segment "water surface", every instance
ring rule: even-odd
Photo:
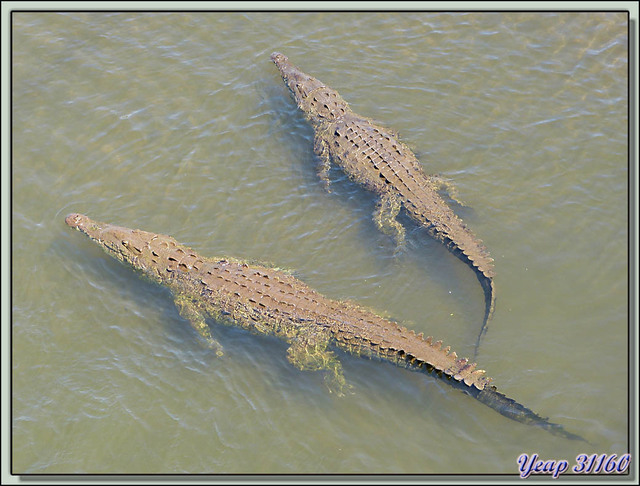
[[[18,13],[13,16],[13,207],[12,448],[14,473],[516,473],[518,455],[523,452],[572,461],[581,452],[624,454],[628,449],[627,396],[627,128],[628,84],[627,16],[619,13]],[[354,300],[446,342],[462,356],[472,353],[484,310],[483,290],[469,268],[409,222],[407,250],[394,257],[394,242],[377,230],[371,218],[376,199],[332,169],[332,194],[325,193],[316,176],[311,131],[293,103],[268,55],[276,50],[341,93],[354,110],[398,131],[428,172],[453,181],[466,205],[453,207],[489,248],[496,263],[497,308],[477,360],[503,392],[591,441],[589,448],[511,421],[435,379],[379,363],[340,355],[353,393],[341,398],[327,392],[321,374],[298,371],[286,361],[286,343],[211,324],[227,354],[221,359],[203,347],[175,309],[168,292],[143,281],[63,224],[66,214],[78,211],[96,219],[171,235],[206,256],[227,255],[271,262],[288,269],[328,297]]]

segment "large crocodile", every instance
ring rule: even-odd
[[[191,324],[209,346],[222,355],[222,349],[205,320],[209,318],[223,324],[234,325],[258,333],[275,335],[290,344],[287,357],[291,363],[303,370],[324,370],[332,388],[339,392],[345,386],[340,363],[331,346],[358,356],[381,359],[409,369],[433,375],[458,388],[505,416],[522,423],[538,426],[556,435],[575,440],[584,440],[497,391],[483,370],[476,370],[476,366],[430,337],[424,337],[351,302],[328,299],[291,275],[276,268],[253,264],[230,258],[205,258],[168,236],[97,222],[84,215],[71,214],[65,219],[68,225],[83,232],[112,256],[140,271],[147,278],[171,289],[179,314]]]
[[[328,188],[328,171],[332,160],[340,166],[349,177],[380,196],[374,216],[375,223],[382,231],[395,237],[400,246],[404,238],[405,228],[395,219],[401,208],[451,251],[475,270],[485,293],[485,313],[483,323],[476,344],[476,354],[482,336],[486,331],[487,323],[492,317],[495,306],[495,295],[493,259],[484,245],[452,210],[438,192],[443,182],[435,177],[426,175],[412,151],[397,139],[395,132],[378,125],[371,120],[354,113],[338,92],[317,79],[303,72],[291,63],[285,55],[275,52],[271,56],[299,107],[313,127],[315,132],[314,151],[321,159],[319,174]]]

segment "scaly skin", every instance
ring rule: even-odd
[[[327,172],[331,161],[337,163],[352,179],[380,196],[374,218],[375,223],[382,231],[395,237],[400,246],[404,240],[404,229],[395,218],[402,206],[408,215],[427,230],[434,237],[440,241],[453,253],[475,270],[485,293],[485,315],[476,345],[476,354],[482,336],[495,309],[495,293],[493,260],[483,244],[451,209],[439,194],[437,189],[443,184],[435,178],[426,175],[411,150],[399,141],[394,133],[353,112],[338,93],[317,79],[302,72],[282,54],[275,52],[271,56],[300,109],[314,128],[315,134],[314,150],[322,160],[320,175],[328,188]]]
[[[450,347],[442,348],[442,342],[426,338],[353,303],[328,299],[287,273],[275,268],[252,264],[230,258],[205,258],[168,236],[101,223],[79,214],[72,214],[66,217],[66,224],[84,233],[112,256],[141,272],[146,278],[170,288],[181,316],[189,321],[205,342],[219,354],[223,352],[205,320],[209,318],[224,324],[238,326],[253,332],[274,335],[289,343],[288,360],[301,370],[326,370],[330,387],[340,392],[345,386],[340,363],[330,347],[335,347],[358,356],[381,359],[409,369],[433,375],[462,390],[503,415],[519,422],[538,426],[565,438],[583,440],[500,393],[491,385],[483,370],[475,370],[476,365],[450,351]]]

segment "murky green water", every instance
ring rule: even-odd
[[[14,473],[515,473],[520,452],[573,461],[578,453],[627,453],[627,103],[627,19],[625,14],[447,13],[186,13],[182,14],[18,13],[13,18],[13,207],[12,456]],[[340,92],[356,111],[397,129],[427,170],[453,180],[467,205],[455,209],[487,245],[496,261],[497,309],[478,359],[502,392],[590,440],[591,446],[568,441],[509,420],[434,379],[379,363],[341,356],[354,393],[341,399],[327,392],[320,374],[299,372],[286,362],[286,344],[224,327],[216,333],[228,353],[221,359],[202,347],[187,324],[180,319],[167,292],[141,280],[63,224],[68,212],[82,212],[96,219],[171,235],[207,256],[224,254],[267,261],[296,270],[298,276],[329,297],[354,299],[439,338],[463,355],[471,354],[483,312],[482,290],[471,270],[409,223],[407,251],[394,258],[392,241],[376,229],[371,219],[374,198],[333,169],[333,194],[325,193],[315,174],[312,136],[268,57],[275,49]]]

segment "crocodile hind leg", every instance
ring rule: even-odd
[[[429,179],[435,189],[442,192],[446,193],[450,199],[454,201],[461,206],[468,206],[460,199],[457,187],[450,181],[445,179],[438,175],[430,175]]]
[[[403,249],[405,240],[405,228],[398,222],[396,218],[401,208],[401,203],[398,197],[390,191],[382,194],[376,205],[373,217],[376,226],[384,233],[394,238],[397,246],[396,253]]]
[[[319,330],[310,328],[302,328],[296,336],[287,351],[287,358],[289,362],[299,369],[305,371],[328,371],[324,378],[330,392],[334,392],[341,397],[349,387],[346,383],[342,370],[341,364],[334,352],[327,349],[329,344],[330,332],[323,329]]]
[[[320,137],[316,136],[314,140],[314,153],[319,157],[319,163],[317,173],[323,184],[324,189],[328,192],[331,193],[330,185],[329,172],[331,165],[329,150],[326,142]]]
[[[195,329],[205,342],[208,347],[214,350],[218,356],[222,356],[224,354],[222,346],[212,335],[209,327],[206,323],[202,313],[188,296],[182,294],[174,295],[174,301],[180,315],[184,319],[190,322],[191,326]]]

